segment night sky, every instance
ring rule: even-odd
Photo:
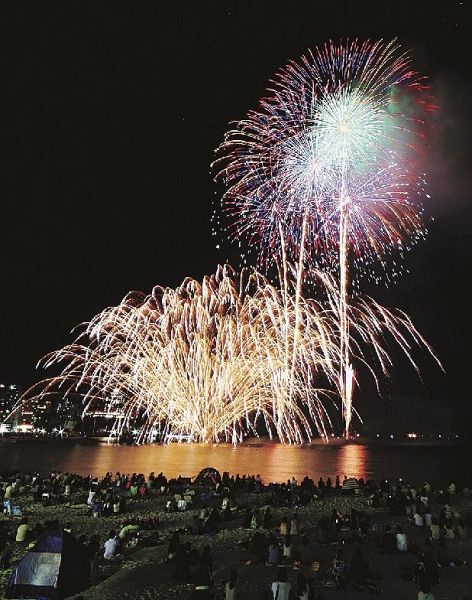
[[[150,2],[12,2],[0,9],[2,82],[0,93],[1,295],[1,342],[0,379],[25,386],[41,378],[34,365],[42,355],[71,341],[70,330],[108,305],[117,304],[130,288],[148,291],[156,284],[175,286],[186,276],[200,278],[227,259],[237,266],[236,257],[217,249],[210,222],[215,195],[222,192],[213,182],[209,166],[230,120],[241,119],[257,102],[274,71],[316,44],[347,37],[397,38],[411,50],[415,68],[428,76],[440,109],[434,118],[427,163],[432,198],[426,214],[434,218],[428,238],[406,257],[410,272],[393,288],[366,286],[366,290],[386,305],[404,308],[437,351],[448,374],[443,376],[431,361],[423,361],[423,385],[400,359],[388,393],[382,402],[368,391],[357,393],[363,414],[373,424],[394,423],[457,428],[472,416],[470,387],[472,330],[471,323],[472,228],[471,181],[471,26],[465,2],[403,2],[233,1],[158,1]]]

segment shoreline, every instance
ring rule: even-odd
[[[162,447],[183,446],[206,447],[246,448],[250,447],[259,448],[267,447],[300,448],[351,446],[384,447],[472,447],[472,440],[452,437],[439,439],[435,437],[430,439],[426,438],[410,439],[401,438],[395,439],[362,437],[349,439],[339,438],[329,439],[328,441],[318,438],[309,443],[295,444],[284,444],[278,441],[264,438],[251,438],[235,445],[228,442],[208,443],[190,442],[146,443],[137,444],[128,442],[108,442],[106,436],[102,439],[95,437],[65,437],[61,438],[55,437],[46,437],[3,434],[0,438],[0,444],[34,443],[49,444],[70,444],[98,446],[137,447]]]

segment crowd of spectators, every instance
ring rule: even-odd
[[[142,536],[156,544],[167,543],[166,563],[176,582],[193,585],[192,598],[211,599],[216,585],[222,584],[226,600],[240,598],[240,588],[244,586],[244,565],[258,565],[277,570],[267,594],[275,600],[298,598],[302,600],[319,597],[324,588],[345,589],[374,593],[382,592],[382,576],[376,565],[376,556],[400,554],[411,557],[410,564],[398,575],[418,585],[418,599],[434,600],[433,589],[439,583],[442,570],[468,566],[458,552],[455,541],[467,539],[468,519],[451,508],[452,500],[457,493],[456,486],[435,490],[428,482],[418,487],[401,480],[393,482],[346,478],[320,478],[317,483],[306,476],[299,484],[294,478],[284,483],[264,483],[259,476],[233,476],[208,469],[194,481],[184,476],[169,480],[162,473],[138,474],[108,473],[102,478],[55,472],[43,478],[37,473],[4,473],[0,475],[4,518],[0,523],[0,569],[10,568],[15,549],[24,548],[49,531],[60,528],[75,538],[89,561],[90,569],[85,586],[97,583],[97,565],[123,560],[142,543]],[[115,518],[106,539],[74,530],[73,520],[61,524],[56,521],[30,523],[31,513],[38,504],[46,506],[70,503],[72,497],[79,497],[93,519]],[[223,582],[218,580],[214,563],[216,559],[209,543],[194,545],[191,539],[211,540],[222,528],[247,530],[248,536],[244,546],[246,557],[238,569],[233,569]],[[185,525],[162,536],[158,518],[139,519],[126,515],[143,500],[157,498],[168,513],[179,512],[187,514]],[[334,508],[309,527],[300,516],[309,504],[343,496],[363,499],[363,510],[353,503],[349,511],[343,513]],[[323,559],[319,548],[333,546],[332,560]],[[466,487],[460,494],[469,498],[470,490]]]

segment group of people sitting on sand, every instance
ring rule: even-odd
[[[428,482],[418,487],[401,480],[394,482],[344,478],[320,478],[317,483],[306,477],[299,483],[293,478],[283,483],[264,484],[260,476],[232,476],[211,471],[195,481],[182,477],[168,480],[162,473],[155,475],[108,473],[100,479],[55,471],[44,478],[37,473],[3,473],[0,480],[3,496],[4,526],[0,528],[0,561],[2,568],[9,568],[14,553],[42,535],[52,525],[38,522],[31,526],[29,516],[18,514],[18,503],[27,514],[36,503],[48,505],[63,504],[79,497],[88,508],[91,516],[111,525],[108,535],[101,542],[97,534],[85,536],[68,521],[61,526],[74,536],[90,560],[90,583],[96,580],[97,564],[110,564],[123,559],[140,543],[140,533],[154,532],[156,543],[162,543],[169,534],[157,535],[163,528],[156,517],[145,522],[122,516],[136,509],[146,500],[157,501],[169,511],[182,511],[184,525],[171,531],[166,559],[173,567],[176,582],[193,584],[192,598],[212,599],[214,588],[222,581],[215,575],[214,562],[219,556],[212,549],[212,541],[221,530],[240,530],[244,534],[242,548],[244,555],[239,569],[231,571],[223,586],[226,600],[237,598],[245,583],[244,572],[245,565],[257,565],[275,575],[267,590],[274,600],[314,598],[324,588],[347,589],[377,593],[381,591],[381,572],[375,565],[377,555],[401,554],[411,556],[411,562],[399,575],[418,586],[418,600],[434,600],[433,589],[440,582],[442,570],[467,566],[454,542],[466,539],[469,520],[452,508],[457,489],[453,483],[446,489],[434,490]],[[324,501],[332,503],[331,513],[321,514],[316,523],[306,521],[305,506]],[[360,501],[344,503],[351,508],[345,514],[336,508],[336,498],[346,496]],[[466,499],[471,494],[468,487],[461,492]],[[191,541],[199,539],[197,546]]]

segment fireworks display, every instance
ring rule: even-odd
[[[424,236],[417,196],[426,195],[424,177],[418,170],[415,160],[423,134],[424,114],[434,109],[421,78],[411,68],[409,59],[396,42],[354,42],[331,43],[304,56],[299,63],[291,62],[276,74],[267,97],[226,135],[213,167],[228,189],[222,198],[223,211],[230,222],[228,228],[230,237],[246,238],[260,247],[259,264],[266,268],[285,251],[300,267],[299,280],[305,264],[318,264],[338,273],[340,350],[339,381],[347,436],[352,416],[353,369],[350,353],[349,285],[351,280],[366,272],[377,259],[385,266],[385,255]]]
[[[155,287],[149,296],[135,292],[128,294],[118,306],[106,309],[82,327],[75,342],[45,357],[42,362],[43,367],[62,366],[60,375],[39,383],[27,392],[22,402],[56,393],[84,396],[84,415],[119,413],[114,429],[119,436],[125,430],[136,429],[136,441],[169,440],[183,437],[202,442],[240,442],[247,433],[257,434],[258,423],[283,442],[298,443],[311,440],[316,433],[326,439],[331,431],[330,409],[335,409],[335,393],[338,383],[339,345],[339,291],[333,276],[317,271],[311,274],[322,297],[317,301],[300,298],[296,305],[291,272],[286,275],[287,288],[277,289],[262,275],[248,268],[239,276],[226,265],[200,283],[188,277],[177,289]],[[428,346],[405,315],[385,309],[371,299],[359,297],[349,308],[352,322],[351,346],[357,359],[368,366],[377,381],[378,375],[374,366],[364,355],[363,347],[368,348],[380,372],[388,374],[391,365],[384,336],[390,334],[414,364],[412,350],[414,345]]]
[[[157,432],[161,440],[186,435],[196,441],[239,441],[244,433],[255,429],[258,419],[263,419],[269,432],[274,431],[282,441],[302,441],[313,436],[313,426],[324,436],[328,419],[322,400],[329,394],[319,384],[327,385],[334,376],[337,350],[329,318],[311,301],[303,301],[299,308],[302,324],[299,328],[295,370],[287,368],[292,356],[294,330],[293,299],[277,290],[255,271],[244,271],[239,280],[227,265],[218,269],[216,275],[204,278],[202,283],[187,278],[178,289],[156,287],[149,296],[131,292],[117,307],[106,309],[87,324],[75,343],[44,358],[44,366],[66,363],[60,376],[39,384],[39,395],[46,395],[59,389],[66,394],[84,392],[84,415],[103,410],[111,396],[122,398],[122,419],[117,422],[118,431],[142,423],[138,439],[153,439]],[[287,393],[292,371],[291,398]],[[28,394],[31,398],[38,392],[33,388]]]
[[[228,236],[259,244],[259,266],[267,268],[280,251],[282,230],[288,253],[295,261],[302,253],[305,261],[339,268],[339,245],[342,215],[346,213],[351,259],[357,264],[353,276],[368,272],[373,262],[423,236],[420,199],[426,196],[424,175],[416,164],[424,135],[424,114],[434,109],[423,81],[411,68],[409,58],[394,41],[386,44],[354,41],[346,44],[329,44],[301,58],[300,63],[292,62],[275,74],[267,97],[228,133],[219,149],[214,169],[227,188],[221,200]]]
[[[247,434],[258,434],[262,428],[283,442],[300,443],[319,435],[326,439],[331,430],[331,410],[341,410],[347,435],[355,411],[352,403],[358,364],[369,370],[380,390],[379,377],[388,375],[392,367],[388,342],[395,342],[417,370],[413,348],[424,347],[439,364],[434,352],[404,312],[385,308],[359,291],[359,276],[376,272],[372,267],[379,262],[387,278],[397,275],[398,265],[389,270],[387,256],[394,251],[400,254],[423,235],[421,199],[427,196],[425,179],[416,159],[422,144],[425,114],[434,108],[422,79],[410,68],[410,61],[396,42],[352,42],[326,45],[289,64],[275,75],[266,98],[225,136],[213,168],[226,187],[218,218],[227,219],[226,234],[258,248],[257,268],[266,273],[274,265],[278,273],[277,286],[252,266],[243,269],[239,275],[226,264],[201,282],[188,278],[176,289],[155,286],[151,294],[129,293],[118,306],[107,308],[81,327],[75,342],[46,356],[40,364],[61,369],[60,374],[34,386],[21,398],[22,403],[51,394],[81,395],[84,415],[116,414],[115,434],[134,429],[136,442],[187,438],[199,442],[240,442]]]

